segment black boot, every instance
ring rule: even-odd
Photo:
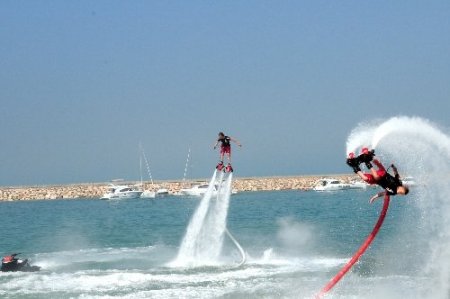
[[[360,162],[358,158],[358,157],[354,158],[348,158],[346,162],[346,164],[350,166],[353,169],[354,173],[358,173],[356,172],[361,171],[360,166],[359,167]]]
[[[372,161],[375,154],[373,149],[366,153],[360,154],[358,157],[359,161],[366,163],[368,163]]]
[[[353,168],[353,167],[358,166],[361,162],[359,161],[359,157],[354,157],[356,158],[349,158],[346,160],[346,164]]]
[[[359,172],[360,170],[361,172],[361,169],[359,165],[355,166],[352,167],[352,168],[355,174]]]

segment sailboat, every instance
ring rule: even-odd
[[[184,171],[182,180],[181,184],[182,188],[181,189],[176,195],[187,195],[182,191],[188,189],[186,185],[187,185],[186,179],[188,170],[189,163],[191,151],[190,147],[189,147],[186,161]]]
[[[148,161],[146,156],[145,151],[141,143],[140,144],[141,153],[140,158],[140,163],[141,183],[141,188],[143,189],[144,185],[143,186],[142,171],[142,160],[144,161],[149,178],[151,182],[152,188],[154,190],[155,190],[155,186],[150,169]],[[141,198],[150,198],[161,197],[165,196],[169,194],[169,190],[165,188],[161,188],[157,190],[155,191],[157,192],[148,190],[142,190],[143,192],[141,196]]]
[[[142,189],[142,193],[140,197],[141,198],[154,198],[156,197],[156,193],[157,192],[148,190],[144,190],[143,177],[142,172],[143,160],[144,160],[147,171],[148,174],[151,182],[152,188],[154,190],[154,184],[151,173],[148,161],[146,157],[144,149],[141,143],[140,145],[140,152],[141,150],[140,157],[140,170],[141,182],[140,184]]]

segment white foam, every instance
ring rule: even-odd
[[[41,253],[36,255],[33,259],[33,264],[41,267],[45,271],[50,271],[77,263],[98,262],[102,263],[113,262],[125,259],[144,259],[156,250],[158,246],[148,246],[144,247],[129,248],[125,247],[117,248],[95,248],[71,251],[64,251],[48,253]]]
[[[214,267],[190,268],[155,268],[144,271],[132,270],[87,270],[64,273],[41,272],[37,273],[16,273],[8,274],[0,280],[0,297],[5,295],[16,296],[26,295],[31,296],[97,298],[215,298],[235,292],[241,294],[265,293],[272,289],[289,290],[290,286],[286,279],[292,281],[298,273],[307,273],[326,270],[340,265],[347,260],[322,257],[307,257],[303,258],[284,256],[278,254],[270,248],[260,253],[259,257],[250,257],[248,263],[239,268],[231,268],[227,265]],[[137,252],[146,252],[147,248],[137,248]],[[64,252],[68,256],[76,256],[75,252]],[[121,251],[116,249],[111,249],[112,253]],[[123,250],[134,252],[129,247]],[[97,252],[97,250],[87,250],[91,253]],[[102,255],[102,250],[98,250]]]
[[[372,144],[372,137],[376,129],[376,125],[374,121],[370,123],[360,123],[356,128],[352,130],[347,140],[346,147],[346,153],[347,155],[352,152],[358,154],[358,150],[360,150],[362,146],[367,146]]]
[[[101,270],[78,271],[74,273],[46,273],[37,275],[28,274],[16,275],[6,283],[0,283],[0,289],[6,293],[10,294],[18,292],[28,292],[32,294],[62,292],[87,293],[102,293],[120,290],[122,291],[131,290],[144,290],[149,289],[151,285],[169,286],[170,289],[178,287],[188,289],[196,288],[200,284],[220,284],[227,281],[238,281],[252,279],[262,279],[276,275],[298,271],[299,267],[291,263],[289,267],[250,267],[234,270],[227,268],[207,269],[195,272],[189,271],[169,271],[161,273],[156,272],[150,273],[134,271]]]
[[[283,256],[275,253],[272,247],[264,251],[261,257],[255,257],[249,256],[246,264],[250,265],[267,266],[286,267],[290,269],[294,268],[298,271],[306,272],[317,271],[325,271],[331,268],[339,266],[347,262],[349,258],[344,258],[322,257],[317,256],[315,257],[311,257],[307,256],[302,258],[297,256]]]

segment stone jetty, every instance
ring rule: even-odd
[[[31,200],[72,199],[83,198],[100,198],[107,190],[110,186],[110,183],[85,183],[81,184],[34,186],[6,187],[0,187],[0,201]],[[263,191],[290,190],[310,190],[319,179],[324,178],[335,178],[344,182],[348,182],[357,178],[352,175],[338,175],[291,176],[277,177],[263,177],[237,178],[233,179],[233,190],[240,192]],[[208,179],[197,179],[199,180],[177,181],[157,181],[153,185],[149,182],[144,182],[143,190],[148,190],[155,191],[162,188],[168,189],[169,194],[177,194],[181,188],[188,188],[195,184],[208,182]],[[118,182],[117,185],[139,186],[141,182]]]

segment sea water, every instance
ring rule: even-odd
[[[177,255],[191,217],[199,203],[199,198],[169,197],[153,200],[140,199],[117,201],[104,201],[92,199],[4,202],[0,204],[1,231],[0,250],[2,255],[19,251],[33,263],[42,267],[42,271],[35,273],[0,273],[0,297],[5,298],[312,298],[349,258],[370,231],[378,216],[382,201],[369,205],[368,199],[375,189],[363,191],[353,190],[326,193],[291,191],[239,193],[231,197],[227,221],[227,225],[247,253],[247,263],[240,267],[234,267],[241,257],[233,244],[225,238],[221,255],[222,263],[218,266],[188,267],[173,267],[168,265]],[[332,291],[332,298],[395,298],[401,297],[420,298],[427,290],[422,283],[429,278],[421,273],[421,260],[398,249],[399,242],[410,253],[411,240],[428,237],[417,235],[414,229],[419,213],[410,198],[394,198],[379,236],[359,263]]]
[[[226,217],[225,224],[246,252],[246,264],[237,266],[242,258],[235,245],[226,238],[220,239],[221,250],[214,249],[214,264],[205,253],[206,262],[202,263],[202,254],[196,256],[196,263],[183,262],[183,240],[189,235],[189,228],[201,206],[201,202],[198,198],[177,197],[149,200],[104,201],[91,199],[5,202],[0,203],[0,255],[20,252],[34,264],[42,267],[42,271],[35,273],[0,273],[0,298],[313,298],[350,258],[371,231],[381,209],[382,199],[370,205],[367,200],[380,189],[369,188],[365,190],[347,190],[335,192],[293,191],[261,192],[243,192],[232,196],[227,205],[227,214],[222,210],[212,214],[204,213],[204,219],[217,215]],[[347,151],[353,151],[363,146],[375,147],[377,156],[387,165],[395,161],[401,173],[413,176],[417,182],[408,196],[393,196],[386,219],[377,237],[362,258],[342,280],[327,294],[328,298],[437,298],[449,298],[450,262],[450,208],[448,179],[450,174],[450,138],[434,124],[419,118],[397,117],[391,119],[360,125],[351,133],[347,142]],[[202,232],[202,226],[211,222],[202,220],[197,227]]]

